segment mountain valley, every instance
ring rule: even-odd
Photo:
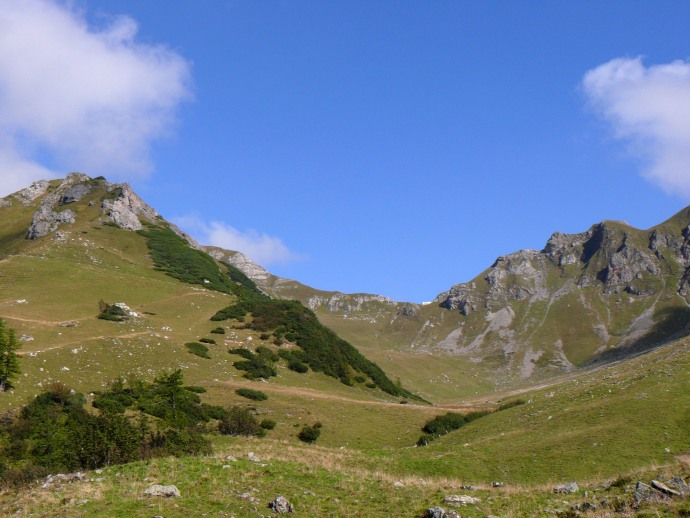
[[[273,275],[240,253],[202,245],[163,218],[127,185],[74,173],[61,180],[41,181],[0,201],[0,316],[20,340],[20,372],[11,391],[0,393],[0,411],[9,416],[56,381],[84,394],[90,404],[118,378],[152,380],[161,373],[181,369],[186,384],[203,389],[201,400],[210,405],[247,407],[276,426],[263,439],[211,434],[215,453],[207,457],[167,458],[103,467],[104,472],[51,489],[35,483],[30,490],[7,488],[0,494],[0,508],[6,514],[40,515],[187,516],[194,509],[197,515],[255,516],[269,513],[268,501],[283,493],[303,516],[421,516],[434,506],[453,507],[446,496],[462,493],[478,499],[458,509],[462,516],[572,516],[576,513],[674,515],[690,512],[689,497],[655,493],[655,498],[636,498],[637,481],[687,479],[690,420],[690,207],[645,232],[621,222],[604,221],[577,235],[555,233],[541,251],[526,250],[503,256],[471,281],[454,285],[425,304],[394,301],[378,295],[324,291]],[[478,410],[490,413],[423,446],[415,446],[426,422],[442,414]],[[151,480],[178,485],[183,497],[150,501],[141,496]],[[259,358],[264,350],[276,375],[253,375],[241,361]],[[296,439],[301,427],[317,422],[321,432],[316,446]],[[268,399],[249,403],[237,389],[260,390]],[[582,487],[571,494],[554,493],[555,486],[574,480]],[[114,304],[121,319],[98,318]],[[248,460],[250,451],[262,461]]]

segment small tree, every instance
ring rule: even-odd
[[[6,330],[4,320],[0,319],[0,392],[13,388],[12,379],[20,372],[18,356],[16,352],[20,346],[16,339],[15,333],[13,329]]]

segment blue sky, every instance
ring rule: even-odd
[[[553,231],[580,232],[604,218],[624,220],[645,229],[673,215],[690,201],[690,2],[641,2],[259,1],[197,0],[135,1],[93,0],[72,2],[0,0],[0,25],[16,29],[0,40],[0,185],[4,195],[42,176],[61,176],[73,170],[129,182],[146,201],[206,243],[240,248],[272,272],[321,289],[381,294],[418,303],[479,274],[500,255],[524,248],[541,249]]]

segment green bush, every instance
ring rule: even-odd
[[[234,391],[239,395],[248,399],[258,401],[264,401],[268,399],[268,396],[264,393],[260,391],[246,388],[241,388]]]
[[[198,341],[202,343],[212,344],[216,344],[216,342],[214,339],[210,338],[202,338]]]
[[[300,432],[299,431],[298,438],[302,441],[308,443],[314,443],[319,437],[321,432],[320,427],[312,426],[304,426]]]
[[[249,409],[236,406],[229,409],[226,416],[219,424],[219,433],[226,435],[253,436],[259,436],[265,433],[255,416]]]
[[[206,346],[198,342],[191,342],[185,344],[189,352],[198,356],[206,359],[210,359],[211,357],[209,354],[209,348]]]
[[[450,432],[458,429],[470,422],[491,413],[490,411],[476,411],[465,414],[450,412],[443,415],[437,416],[426,422],[422,429],[423,434],[417,442],[417,446],[424,446],[435,439]]]
[[[216,327],[210,331],[210,333],[215,334],[226,334],[226,332],[224,328],[222,327]]]
[[[261,421],[260,425],[262,429],[269,430],[273,430],[276,426],[276,422],[272,420],[268,419],[265,419]]]
[[[207,391],[208,390],[204,387],[198,386],[185,386],[184,389],[191,392],[196,393],[206,393]]]
[[[254,380],[262,378],[266,379],[277,375],[277,371],[273,366],[273,362],[278,359],[277,355],[265,347],[258,347],[257,354],[247,349],[238,348],[229,350],[228,353],[240,355],[245,358],[245,360],[233,362],[233,366],[239,370],[245,371],[244,377],[248,379]]]

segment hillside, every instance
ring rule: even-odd
[[[499,257],[490,267],[469,282],[458,284],[435,297],[433,303],[424,305],[396,302],[380,296],[317,291],[290,280],[273,277],[239,255],[236,264],[268,291],[280,297],[299,299],[315,310],[324,322],[394,372],[405,376],[405,363],[431,363],[440,356],[454,368],[442,373],[452,380],[453,370],[462,369],[504,388],[631,356],[689,334],[690,212],[688,208],[649,230],[638,230],[622,222],[604,221],[579,234],[553,234],[542,251],[526,250]],[[434,391],[431,381],[416,380],[424,390]],[[459,388],[455,395],[466,394]]]
[[[177,368],[203,404],[245,408],[274,425],[263,439],[218,435],[219,425],[214,419],[200,427],[214,445],[211,456],[150,459],[93,471],[70,482],[42,478],[28,487],[0,489],[0,514],[148,516],[230,515],[251,516],[268,513],[268,501],[283,493],[303,515],[367,516],[422,516],[430,506],[453,507],[452,494],[476,498],[459,509],[463,516],[571,516],[593,504],[600,513],[675,515],[690,512],[689,500],[654,490],[639,498],[637,482],[686,480],[688,476],[690,338],[682,338],[686,323],[673,310],[685,311],[685,230],[690,214],[686,211],[649,231],[638,231],[620,223],[603,223],[578,236],[554,235],[543,252],[519,252],[503,258],[470,283],[455,286],[427,306],[396,302],[374,295],[324,292],[273,275],[235,252],[202,247],[159,216],[126,185],[74,173],[63,180],[39,182],[0,201],[0,288],[0,316],[21,342],[21,371],[13,391],[0,393],[1,425],[24,415],[16,410],[59,381],[82,393],[88,413],[105,416],[101,393],[121,384],[137,387]],[[416,446],[428,423],[446,413],[486,413],[456,430],[437,434],[426,446]],[[143,493],[152,483],[177,484],[181,498],[147,498]],[[568,364],[551,361],[545,348],[557,336]],[[299,442],[297,432],[319,422],[317,445]],[[554,486],[576,480],[579,486],[573,493],[554,493]],[[141,424],[141,409],[129,408],[123,417]],[[0,431],[0,450],[20,448]],[[238,389],[262,392],[264,398],[248,400]],[[525,358],[534,359],[530,372],[525,371]]]
[[[260,329],[247,315],[222,322],[210,321],[222,308],[252,302],[254,314],[282,304],[241,283],[249,280],[233,267],[217,263],[190,238],[166,222],[125,184],[111,184],[104,179],[72,174],[63,180],[39,182],[1,201],[0,216],[6,224],[0,234],[1,257],[0,280],[4,296],[0,308],[0,314],[17,333],[23,345],[23,381],[12,396],[2,399],[2,405],[15,404],[56,379],[89,391],[121,375],[134,374],[150,378],[161,370],[181,366],[192,381],[227,380],[247,377],[247,371],[235,367],[241,358],[227,353],[229,348],[252,351],[261,344],[266,350],[290,349],[290,359],[297,360],[297,349],[309,348],[308,355],[293,363],[305,373],[296,377],[291,370],[277,378],[305,386],[314,378],[329,377],[351,386],[357,397],[381,398],[414,395],[407,393],[353,347],[323,327],[309,311],[298,303],[291,308],[290,317],[299,319],[300,326],[277,346],[286,313],[274,317],[270,324]],[[118,323],[97,318],[101,305],[117,303],[126,308],[127,317]],[[211,351],[208,359],[189,354],[189,345],[204,339]],[[279,368],[291,365],[289,361],[271,357],[269,362]],[[318,345],[309,337],[319,335]],[[211,334],[217,327],[223,334]]]

